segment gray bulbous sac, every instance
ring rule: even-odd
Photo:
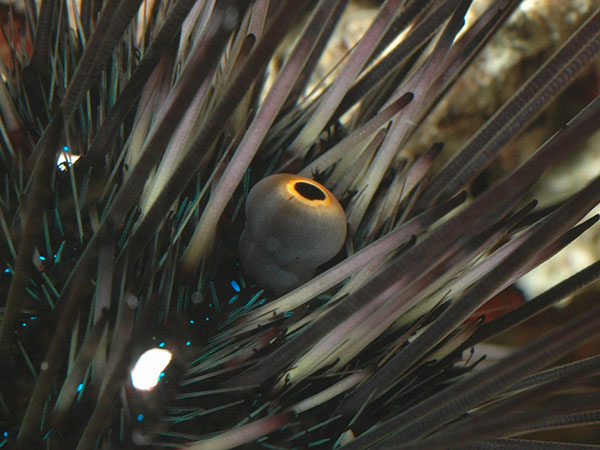
[[[334,257],[341,249],[345,241],[347,227],[345,213],[341,205],[331,192],[314,180],[291,174],[276,174],[265,178],[256,184],[249,193],[246,205],[246,225],[240,239],[239,248],[242,267],[261,286],[277,294],[282,294],[291,290],[310,279],[316,271],[317,267]]]

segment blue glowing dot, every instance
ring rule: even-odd
[[[240,288],[239,284],[234,280],[233,279],[230,283],[232,287],[236,292],[240,292],[241,289]]]
[[[65,151],[69,151],[69,147],[67,146],[63,146],[63,150]]]
[[[27,325],[24,321],[22,324],[22,327],[26,327]]]
[[[185,344],[186,346],[190,346],[191,345],[191,341],[187,341]]]
[[[43,256],[39,256],[39,258],[41,261],[45,261],[46,259],[47,258]]]
[[[137,417],[137,421],[140,422],[144,419],[144,415],[143,414],[139,414]]]
[[[35,316],[30,316],[30,320],[35,320],[38,318]]]
[[[8,435],[9,434],[5,431],[3,434],[4,437],[7,437]]]
[[[4,273],[11,273],[11,269],[10,268],[6,268],[4,271]]]
[[[161,372],[159,376],[159,379],[161,379],[165,376],[165,372]]]
[[[161,342],[159,345],[160,348],[163,348],[165,346],[165,342]]]
[[[195,322],[193,319],[189,321],[190,324],[194,324]]]
[[[81,392],[84,386],[82,382],[81,384],[79,384],[77,388],[77,392]]]
[[[205,317],[205,321],[209,321],[210,320],[209,317]]]

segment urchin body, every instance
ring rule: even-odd
[[[1,344],[18,376],[2,393],[8,400],[10,440],[25,449],[33,442],[51,448],[109,448],[147,444],[199,448],[337,448],[446,448],[448,442],[486,444],[488,436],[510,436],[543,427],[549,412],[528,401],[552,399],[534,385],[539,376],[554,383],[553,395],[572,385],[580,389],[598,369],[585,360],[549,373],[539,372],[596,332],[600,313],[596,308],[485,369],[462,355],[482,338],[503,332],[600,275],[597,262],[547,294],[487,324],[484,310],[498,292],[595,223],[596,217],[577,224],[598,200],[598,179],[558,205],[534,213],[524,199],[533,182],[600,124],[600,106],[594,101],[521,167],[465,204],[464,190],[501,149],[600,52],[600,10],[593,14],[559,53],[480,130],[451,163],[439,169],[434,160],[442,147],[437,145],[416,160],[404,147],[445,92],[519,2],[497,0],[459,34],[470,1],[387,0],[326,87],[307,93],[315,67],[346,2],[322,0],[315,6],[299,0],[240,2],[144,2],[151,20],[133,19],[141,2],[107,0],[100,16],[85,1],[70,36],[66,0],[58,7],[48,0],[38,12],[30,7],[30,23],[39,23],[37,49],[47,49],[26,69],[46,73],[38,64],[51,54],[52,76],[38,79],[49,125],[29,153],[51,163],[59,148],[72,148],[82,158],[58,177],[52,164],[37,164],[34,171],[18,164],[10,145],[1,149],[6,186],[2,191],[5,279],[9,284]],[[174,362],[160,373],[149,393],[133,386],[130,371],[139,355],[153,347],[172,352]],[[2,121],[18,113],[31,122],[21,69],[29,62],[15,51],[17,62],[7,81],[11,96],[0,103]],[[272,87],[264,84],[267,67],[291,28],[299,35]],[[596,406],[574,399],[575,418],[555,411],[554,423],[593,423]],[[202,238],[193,270],[184,270],[183,256],[198,229]],[[291,174],[266,174],[314,169],[323,184]],[[73,214],[62,214],[58,191],[68,193]],[[526,431],[514,405],[534,420]],[[352,223],[348,237],[345,212],[330,191],[338,193]],[[144,184],[157,193],[152,202],[144,202]],[[23,237],[6,226],[25,222]],[[382,50],[400,34],[402,38],[388,55]],[[51,338],[30,331],[41,322]],[[72,247],[72,260],[61,259],[62,248]],[[86,43],[81,61],[71,47]],[[47,24],[59,39],[43,39]],[[15,122],[19,136],[31,128]],[[94,181],[104,186],[89,196]],[[41,201],[51,191],[54,205]],[[228,255],[215,254],[214,249],[228,248]],[[26,298],[36,315],[19,302]],[[64,105],[55,95],[69,93]]]

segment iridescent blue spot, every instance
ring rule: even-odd
[[[11,273],[11,269],[10,268],[6,268],[4,271],[4,273]]]
[[[22,324],[22,327],[26,327],[27,325],[24,321]]]
[[[161,379],[165,376],[165,372],[161,372],[159,376],[159,379]]]
[[[189,322],[190,324],[194,324],[195,322],[192,318]]]
[[[63,150],[67,152],[69,151],[69,147],[67,146],[63,146]]]
[[[45,261],[46,259],[47,258],[43,256],[39,256],[39,258],[41,261]]]
[[[165,346],[165,342],[161,342],[159,345],[160,348],[163,348]]]
[[[232,304],[239,298],[239,294],[236,294],[228,300],[228,304]]]
[[[137,417],[137,421],[140,422],[144,419],[144,415],[143,414],[139,414]]]
[[[5,431],[3,434],[4,437],[7,437],[8,435],[9,434]]]
[[[38,318],[35,316],[30,316],[30,320],[35,320]]]
[[[209,317],[205,317],[205,321],[209,321],[211,319]]]
[[[191,345],[191,341],[187,341],[185,344],[186,346],[190,346]]]
[[[81,384],[79,384],[77,388],[77,392],[81,392],[84,386],[82,382]]]
[[[233,279],[230,283],[232,287],[236,292],[240,292],[241,289],[240,288],[239,284],[234,280]]]

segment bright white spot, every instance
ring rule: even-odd
[[[136,309],[138,304],[138,300],[137,299],[134,295],[130,294],[127,294],[125,300],[127,305],[132,309]]]
[[[75,162],[80,158],[80,155],[76,155],[63,151],[59,153],[57,160],[57,166],[60,171],[65,171]]]
[[[48,370],[49,366],[47,362],[42,362],[41,366],[41,370],[43,371]]]
[[[137,429],[135,429],[132,433],[132,439],[134,443],[140,446],[144,445],[149,445],[152,443],[152,439],[148,435],[144,434],[141,430]]]
[[[191,295],[191,299],[192,303],[197,304],[201,304],[204,299],[202,293],[198,291],[196,291]]]
[[[166,349],[154,348],[147,351],[140,356],[133,369],[131,372],[132,385],[139,390],[149,390],[155,387],[160,379],[160,375],[170,362],[172,358],[172,353]]]

